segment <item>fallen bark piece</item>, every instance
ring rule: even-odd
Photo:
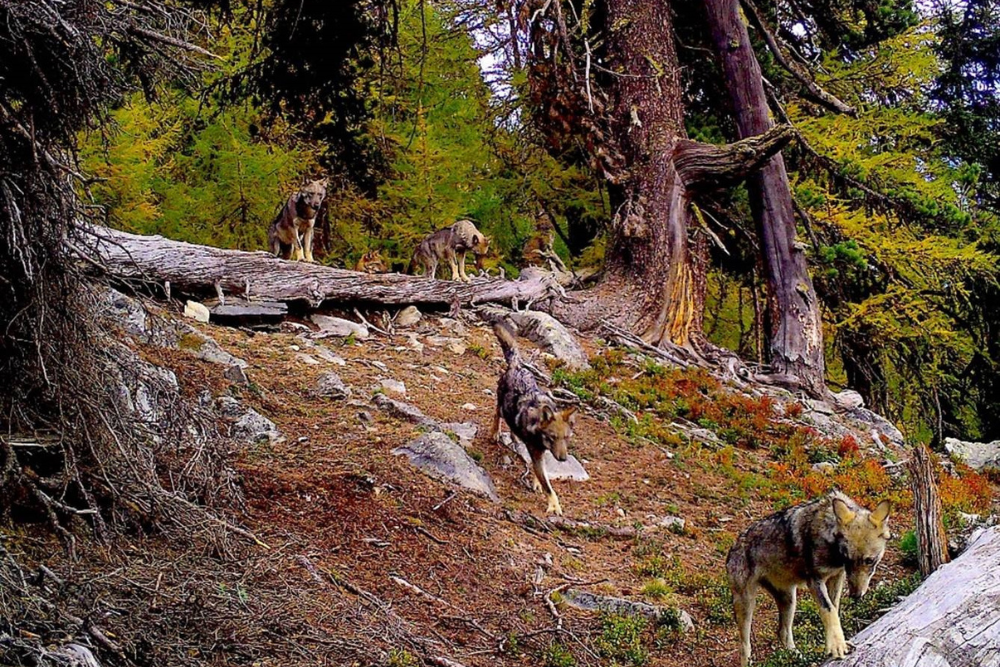
[[[277,323],[282,321],[288,313],[287,303],[271,301],[264,302],[246,301],[227,301],[226,303],[213,306],[209,309],[212,321],[222,324],[231,325],[246,325],[258,323]]]
[[[661,607],[642,602],[638,602],[622,598],[600,595],[571,588],[562,593],[562,598],[568,606],[583,610],[630,616],[643,616],[658,625],[671,625],[681,632],[688,632],[694,629],[693,619],[687,612],[674,608]]]
[[[823,663],[832,667],[1000,667],[1000,534],[1000,527],[993,527],[974,534],[966,551],[949,564],[944,564],[926,579],[920,587],[891,610],[853,638],[854,651],[841,661]]]

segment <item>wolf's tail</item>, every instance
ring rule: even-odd
[[[514,334],[508,325],[502,321],[496,321],[493,325],[493,329],[498,339],[508,366],[512,366],[518,364],[520,359],[515,340]]]

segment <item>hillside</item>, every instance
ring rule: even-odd
[[[457,320],[430,314],[389,336],[315,338],[315,325],[285,323],[272,333],[200,324],[196,330],[245,363],[245,384],[226,356],[204,355],[206,340],[192,332],[162,337],[151,331],[175,331],[180,313],[154,306],[155,318],[141,317],[136,303],[119,296],[124,331],[146,360],[175,372],[183,396],[215,406],[221,435],[231,437],[230,458],[243,499],[229,510],[230,519],[255,534],[261,545],[232,532],[220,543],[211,531],[182,537],[139,533],[109,549],[93,544],[78,547],[82,560],[69,562],[54,537],[24,529],[11,535],[4,548],[31,563],[44,563],[61,581],[42,582],[73,614],[99,625],[133,663],[147,665],[421,664],[461,665],[731,665],[738,657],[724,568],[725,554],[740,530],[754,519],[837,486],[871,507],[884,496],[895,500],[892,544],[872,594],[844,612],[848,637],[917,583],[898,539],[912,526],[912,503],[899,463],[906,455],[891,426],[869,424],[779,392],[741,393],[701,371],[677,370],[599,340],[583,340],[593,369],[576,374],[557,367],[520,338],[525,353],[552,376],[560,395],[584,399],[571,451],[584,464],[590,480],[554,482],[566,513],[562,524],[545,520],[545,497],[532,492],[514,453],[486,439],[502,357],[489,326],[465,310]],[[403,418],[384,397],[416,407],[433,422],[476,426],[466,451],[493,480],[499,503],[429,478],[392,451],[432,428]],[[941,474],[946,517],[996,512],[996,487],[962,465]],[[569,604],[581,591],[661,607],[659,623],[577,609]],[[822,630],[813,604],[803,599],[795,629],[803,660],[776,654],[765,665],[811,664],[809,649],[821,646]],[[754,650],[760,659],[771,654],[776,617],[772,603],[762,597]],[[232,426],[249,407],[273,421],[280,435],[254,437]],[[316,390],[321,376],[333,372],[351,390],[320,398]],[[617,410],[606,414],[599,394],[635,412],[634,422]],[[469,436],[470,428],[449,426],[450,437]]]

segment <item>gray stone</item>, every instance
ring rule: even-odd
[[[495,502],[500,501],[491,478],[469,455],[462,447],[445,434],[438,431],[431,431],[392,451],[396,455],[405,455],[414,466],[430,477],[454,484],[489,498]]]
[[[178,323],[178,332],[182,335],[178,341],[178,348],[189,352],[198,358],[208,362],[228,367],[234,365],[245,368],[249,365],[245,360],[238,358],[222,349],[213,339],[187,324]]]
[[[210,311],[205,305],[195,301],[187,300],[183,313],[185,317],[204,323],[208,323],[210,318]]]
[[[448,422],[444,423],[438,423],[434,425],[435,429],[448,433],[454,433],[459,439],[460,444],[464,447],[469,447],[475,439],[478,433],[478,426],[470,422]]]
[[[223,395],[216,398],[216,410],[222,416],[234,419],[244,414],[245,410],[238,400],[230,396]]]
[[[849,411],[859,409],[864,407],[864,401],[862,396],[857,391],[851,390],[845,390],[841,392],[833,394],[833,400],[836,406],[842,410]]]
[[[394,393],[404,397],[406,393],[405,384],[401,381],[389,378],[384,378],[380,380],[379,386],[386,391]]]
[[[427,344],[433,347],[446,347],[455,344],[461,344],[460,339],[442,336],[438,336],[427,336],[425,340]]]
[[[319,327],[322,333],[329,335],[341,337],[346,337],[352,334],[358,339],[367,339],[369,336],[368,328],[363,325],[341,318],[326,315],[312,314],[311,321]]]
[[[395,325],[398,327],[407,327],[415,325],[421,320],[422,316],[421,312],[416,307],[411,305],[399,311],[395,319]]]
[[[809,411],[827,415],[834,415],[836,411],[835,407],[829,402],[823,400],[809,399],[804,399],[804,403]]]
[[[827,461],[821,461],[813,464],[812,469],[815,471],[827,474],[834,472],[836,470],[836,466],[833,462]]]
[[[314,344],[311,348],[312,353],[321,360],[340,366],[346,366],[346,360],[335,354],[328,348],[322,345]]]
[[[436,422],[424,414],[419,408],[408,403],[390,398],[384,394],[374,394],[373,400],[374,404],[392,417],[416,424],[432,425]]]
[[[231,433],[234,438],[245,440],[253,444],[265,442],[275,443],[281,439],[281,435],[276,426],[272,421],[252,409],[248,409],[233,425]]]
[[[467,349],[467,345],[463,342],[459,341],[455,341],[448,344],[447,349],[454,354],[459,356],[464,355]]]
[[[577,458],[570,453],[566,461],[561,462],[555,459],[550,452],[546,451],[543,455],[543,462],[548,478],[554,480],[566,480],[582,482],[590,479],[589,475]],[[524,444],[518,438],[513,438],[505,432],[501,437],[508,443],[508,447],[514,450],[526,464],[530,464],[530,457]]]
[[[351,395],[351,390],[336,373],[328,372],[321,375],[318,380],[314,392],[315,395],[336,400],[349,398]]]
[[[537,344],[560,361],[564,363],[567,368],[574,371],[589,369],[589,365],[587,355],[574,336],[567,330],[565,326],[553,317],[545,313],[535,311],[509,313],[508,317],[518,326],[519,334]]]
[[[249,380],[243,367],[235,364],[228,367],[223,374],[226,379],[234,383],[244,385],[249,384]]]
[[[654,523],[652,527],[659,529],[664,529],[672,531],[683,532],[687,523],[683,518],[675,516],[665,516],[657,519]]]
[[[880,435],[884,436],[893,444],[899,446],[905,446],[906,442],[904,436],[896,426],[880,415],[866,408],[861,407],[847,412],[848,416],[857,421],[874,426]]]
[[[944,441],[944,447],[953,459],[957,459],[976,470],[982,470],[987,468],[1000,469],[1000,440],[988,443],[965,441],[947,437]]]
[[[320,362],[309,354],[299,352],[295,354],[296,360],[303,364],[310,365],[319,365]]]

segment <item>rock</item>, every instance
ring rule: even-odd
[[[321,360],[340,366],[346,366],[346,360],[332,352],[330,349],[322,345],[314,344],[311,348],[312,353]]]
[[[812,399],[804,399],[803,403],[804,403],[809,411],[827,415],[832,415],[836,414],[836,408],[827,401]]]
[[[827,461],[822,461],[814,464],[813,463],[812,470],[826,474],[832,473],[836,470],[836,466],[833,462]]]
[[[177,344],[178,348],[189,352],[198,358],[208,362],[228,367],[234,365],[246,368],[249,364],[244,360],[232,355],[220,347],[213,339],[187,324],[180,323],[178,327],[179,338]]]
[[[443,432],[455,434],[458,438],[461,445],[466,448],[470,446],[475,439],[478,432],[478,426],[470,422],[448,422],[434,424],[434,428]]]
[[[401,396],[406,396],[406,389],[405,384],[401,381],[389,378],[384,378],[379,381],[379,386],[386,391],[397,394]]]
[[[508,314],[508,318],[518,326],[519,334],[537,344],[560,361],[564,363],[567,368],[573,371],[585,370],[590,368],[587,356],[577,340],[566,328],[563,324],[550,315],[536,311],[525,311]]]
[[[370,423],[374,421],[374,419],[371,413],[365,410],[360,410],[357,415],[359,420],[364,423]]]
[[[395,319],[395,325],[398,327],[409,327],[418,323],[423,316],[417,307],[411,305],[399,311]]]
[[[665,516],[659,518],[654,522],[653,527],[659,529],[664,529],[677,532],[683,532],[687,523],[683,518],[675,516]]]
[[[286,321],[288,320],[281,322],[279,329],[281,333],[303,334],[302,333],[308,334],[313,331],[307,326],[298,322]]]
[[[391,451],[396,455],[405,455],[415,467],[432,478],[449,482],[489,498],[495,502],[500,501],[491,478],[469,455],[460,445],[454,442],[445,434],[438,431],[433,431],[424,434],[403,446]]]
[[[108,304],[113,314],[113,319],[121,324],[126,333],[147,341],[151,334],[150,318],[146,310],[139,300],[127,296],[116,290],[108,288],[107,293]]]
[[[245,410],[238,400],[230,396],[223,395],[216,398],[216,410],[222,416],[234,419],[244,414]]]
[[[657,624],[675,618],[684,613],[677,610],[616,597],[595,594],[577,589],[571,588],[563,592],[562,597],[566,604],[572,607],[588,611],[596,611],[620,615],[645,617]],[[687,621],[693,629],[693,621],[688,614]],[[679,625],[684,628],[684,621],[680,620]]]
[[[832,394],[834,403],[841,410],[847,411],[859,409],[864,407],[864,401],[862,396],[857,391],[851,390],[845,390],[841,392]]]
[[[349,398],[351,395],[351,390],[336,373],[328,372],[323,374],[319,377],[313,393],[318,396],[336,400]]]
[[[243,367],[236,364],[230,365],[232,366],[227,367],[223,374],[226,379],[234,383],[244,385],[249,384],[249,380]]]
[[[478,409],[476,405],[471,403],[466,403],[461,406],[461,409],[468,411],[475,411]]]
[[[467,350],[467,346],[465,343],[458,341],[447,344],[447,349],[454,354],[460,356],[464,354]]]
[[[203,407],[207,407],[211,405],[213,398],[210,390],[206,389],[199,392],[198,397],[198,402],[199,406]]]
[[[464,337],[468,335],[468,328],[461,322],[455,319],[447,317],[440,317],[438,320],[439,324],[443,330],[449,332],[451,335],[459,337]]]
[[[233,425],[231,432],[233,437],[255,444],[266,442],[275,443],[281,439],[281,435],[276,426],[272,421],[252,409],[248,409]]]
[[[210,318],[210,312],[208,308],[199,302],[188,300],[185,305],[183,313],[185,317],[204,323],[208,323]]]
[[[688,612],[681,610],[677,610],[678,620],[678,629],[682,634],[686,634],[695,630],[695,626],[693,619]]]
[[[345,319],[326,315],[312,314],[311,321],[319,327],[321,332],[327,335],[342,337],[346,337],[353,334],[356,339],[362,340],[369,338],[369,332],[366,326]]]
[[[896,426],[880,415],[864,407],[848,411],[847,415],[851,418],[860,422],[874,426],[878,433],[886,438],[895,445],[901,447],[907,445],[904,436]]]
[[[424,414],[419,408],[410,404],[390,398],[384,394],[375,394],[373,398],[375,405],[391,416],[406,421],[416,424],[432,425],[436,422]]]
[[[295,354],[295,359],[300,362],[307,365],[319,365],[320,362],[309,354],[299,352]]]
[[[240,300],[228,300],[224,305],[215,305],[210,309],[211,319],[221,324],[232,325],[244,325],[258,323],[279,323],[288,315],[288,306],[282,302],[260,302]]]
[[[953,459],[957,459],[976,470],[982,470],[987,468],[1000,469],[1000,440],[988,443],[964,441],[953,438],[945,438],[944,447]]]
[[[570,453],[566,461],[561,462],[555,459],[550,452],[546,451],[543,455],[543,463],[549,479],[554,480],[586,481],[590,479],[589,475],[577,458]],[[530,466],[530,457],[525,446],[519,439],[513,438],[506,432],[502,436],[506,445],[517,453],[524,463]]]
[[[416,334],[410,333],[405,334],[407,340],[406,345],[407,349],[413,350],[419,353],[423,353],[424,345],[419,340]]]

